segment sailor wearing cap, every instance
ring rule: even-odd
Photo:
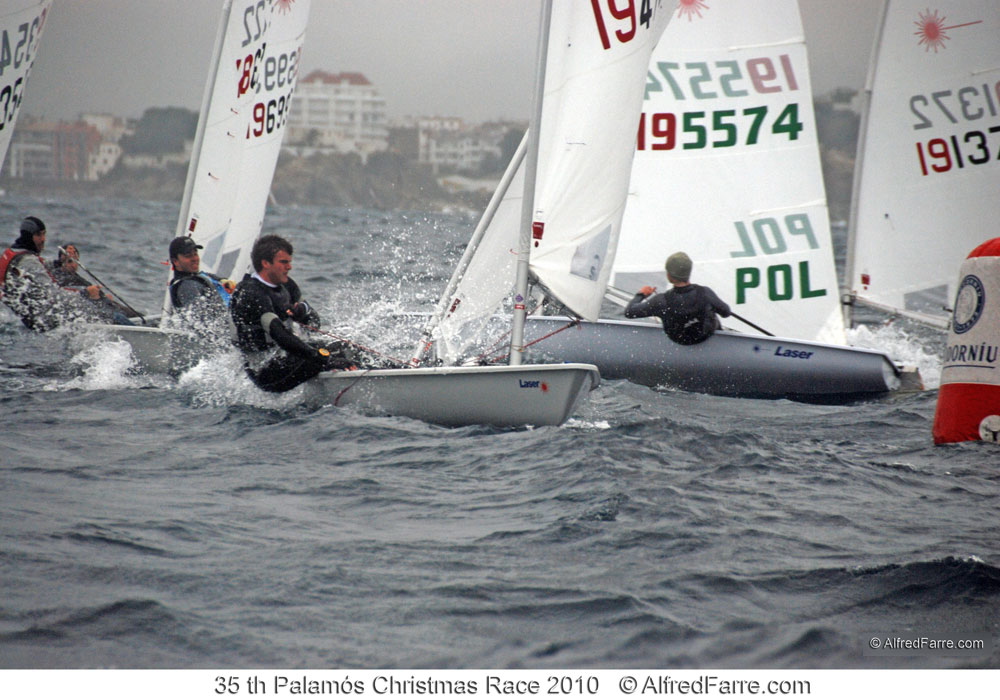
[[[179,309],[196,303],[208,305],[220,314],[224,313],[229,304],[231,292],[236,285],[230,280],[224,279],[210,273],[200,271],[200,256],[198,252],[204,247],[197,244],[192,237],[181,236],[173,239],[169,246],[169,254],[173,275],[169,289],[171,304],[174,309]]]

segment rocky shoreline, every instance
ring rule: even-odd
[[[442,187],[437,178],[426,166],[406,160],[395,153],[374,154],[366,164],[355,154],[315,155],[307,157],[282,157],[279,161],[272,186],[272,197],[281,205],[296,204],[359,207],[381,210],[440,211],[458,208],[479,212],[485,208],[492,192],[452,192]],[[186,175],[186,166],[177,165],[164,169],[133,169],[120,167],[98,182],[1,180],[0,188],[12,193],[61,195],[180,202]],[[848,218],[854,156],[836,149],[822,149],[822,161],[831,221]]]

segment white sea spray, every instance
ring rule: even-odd
[[[893,360],[899,364],[916,367],[919,371],[925,388],[934,389],[940,385],[941,361],[939,344],[943,345],[943,335],[939,332],[929,332],[919,333],[897,324],[862,324],[847,331],[849,345],[877,350],[885,353]]]

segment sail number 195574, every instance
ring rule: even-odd
[[[725,148],[740,145],[756,145],[760,135],[768,113],[767,105],[742,109],[724,109],[709,111],[689,111],[678,115],[672,112],[641,113],[636,150],[673,150],[677,145],[679,133],[683,135],[681,149]],[[791,141],[797,140],[800,133],[805,127],[799,116],[798,103],[788,103],[771,124],[769,131],[776,136],[785,135]]]

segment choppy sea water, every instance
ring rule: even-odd
[[[539,429],[444,428],[408,419],[366,416],[343,408],[304,406],[296,392],[274,398],[253,390],[230,357],[217,358],[176,379],[130,374],[126,347],[26,332],[4,308],[0,324],[0,668],[943,668],[1000,666],[997,645],[976,656],[873,656],[866,645],[872,636],[1000,635],[1000,452],[987,444],[931,445],[941,337],[914,329],[874,324],[854,332],[854,340],[920,366],[928,391],[839,407],[720,398],[605,381],[565,426]],[[470,216],[277,207],[269,212],[265,230],[286,235],[296,244],[293,275],[333,328],[379,348],[399,347],[401,331],[386,320],[396,311],[430,309],[475,223]],[[135,307],[157,309],[162,298],[166,252],[177,214],[171,203],[7,198],[0,205],[0,220],[11,235],[24,214],[37,214],[49,224],[49,245],[77,243],[85,265]]]

